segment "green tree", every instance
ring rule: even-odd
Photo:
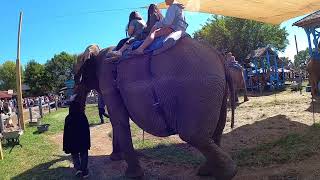
[[[7,61],[0,65],[0,89],[2,90],[6,90],[11,89],[16,90],[16,66],[15,62],[11,61]],[[23,79],[23,70],[21,70],[22,74],[22,81]]]
[[[65,81],[69,79],[73,78],[73,66],[76,60],[76,56],[69,54],[65,52],[61,52],[60,54],[56,55],[50,60],[45,64],[46,78],[47,78],[46,82],[46,86],[49,90],[53,91],[57,91],[64,86]]]
[[[294,56],[294,67],[297,68],[301,68],[305,67],[310,57],[309,52],[309,48],[308,48],[305,50],[299,51],[297,55]]]
[[[36,62],[35,60],[30,60],[26,66],[25,71],[25,83],[27,83],[29,85],[30,89],[30,94],[35,96],[42,95],[48,91],[47,83],[46,82],[48,78],[45,76],[47,76],[44,65],[41,64]]]
[[[217,16],[213,16],[200,30],[194,33],[194,38],[205,41],[216,48],[221,51],[226,50],[230,51],[234,54],[238,61],[242,62],[251,51],[256,49],[260,47],[264,47],[269,46],[278,51],[284,51],[288,43],[287,37],[288,35],[286,29],[282,28],[278,25],[272,25],[259,22],[231,17]]]

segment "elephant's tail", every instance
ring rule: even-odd
[[[228,87],[228,89],[230,92],[230,99],[232,115],[231,118],[231,128],[234,128],[234,121],[235,117],[234,119],[235,113],[235,91],[232,77],[230,72],[230,68],[226,65],[225,64],[226,79]]]

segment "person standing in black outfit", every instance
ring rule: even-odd
[[[91,148],[89,123],[84,111],[84,107],[82,107],[77,101],[72,101],[69,107],[69,113],[65,120],[64,132],[63,139],[63,151],[67,154],[71,154],[76,174],[74,174],[78,177],[88,178],[89,174],[88,165],[88,150]]]

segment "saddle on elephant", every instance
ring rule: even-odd
[[[176,31],[174,32],[173,32],[167,36],[162,36],[155,39],[147,49],[145,49],[144,53],[147,54],[158,54],[163,52],[171,48],[176,45],[176,44],[181,38],[185,37],[189,37],[191,36],[184,31]],[[137,49],[143,44],[144,40],[139,40],[141,41],[136,41],[131,44],[129,48],[123,52],[121,59],[126,59],[132,57],[130,56],[134,56],[131,52]],[[113,53],[109,52],[111,53],[107,53],[106,56],[107,57],[109,58],[114,56]]]

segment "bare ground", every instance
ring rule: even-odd
[[[223,149],[231,154],[246,148],[252,148],[264,143],[272,142],[291,133],[302,133],[307,130],[309,126],[313,124],[313,119],[310,95],[304,93],[301,95],[295,92],[284,91],[276,95],[268,95],[257,97],[251,97],[250,101],[239,105],[236,111],[236,120],[235,127],[232,131],[228,121],[224,133],[222,145]],[[177,136],[173,136],[166,138],[159,138],[146,134],[145,139],[146,143],[150,141],[158,143],[166,143],[168,147],[160,148],[162,147],[145,148],[141,146],[139,151],[141,155],[140,160],[146,175],[144,179],[212,179],[210,178],[200,178],[195,175],[199,164],[202,160],[199,152],[181,141]],[[264,179],[268,180],[297,179],[320,179],[320,154],[316,153],[311,157],[299,161],[279,163],[272,163],[266,166],[241,166],[235,179],[239,180]],[[124,179],[123,175],[126,164],[122,161],[118,162],[113,162],[109,160],[108,156],[112,151],[112,145],[111,138],[107,136],[111,129],[111,123],[97,126],[91,128],[92,148],[90,152],[90,167],[92,179]],[[316,113],[315,115],[316,121],[319,121],[320,104],[316,102],[315,109]],[[141,142],[142,133],[133,134],[134,142]],[[57,144],[61,145],[62,139],[62,134],[52,137]],[[188,154],[190,157],[197,156],[196,160],[188,160]],[[183,152],[183,158],[175,156],[181,156],[176,151]],[[163,150],[164,154],[158,154],[156,153]]]

